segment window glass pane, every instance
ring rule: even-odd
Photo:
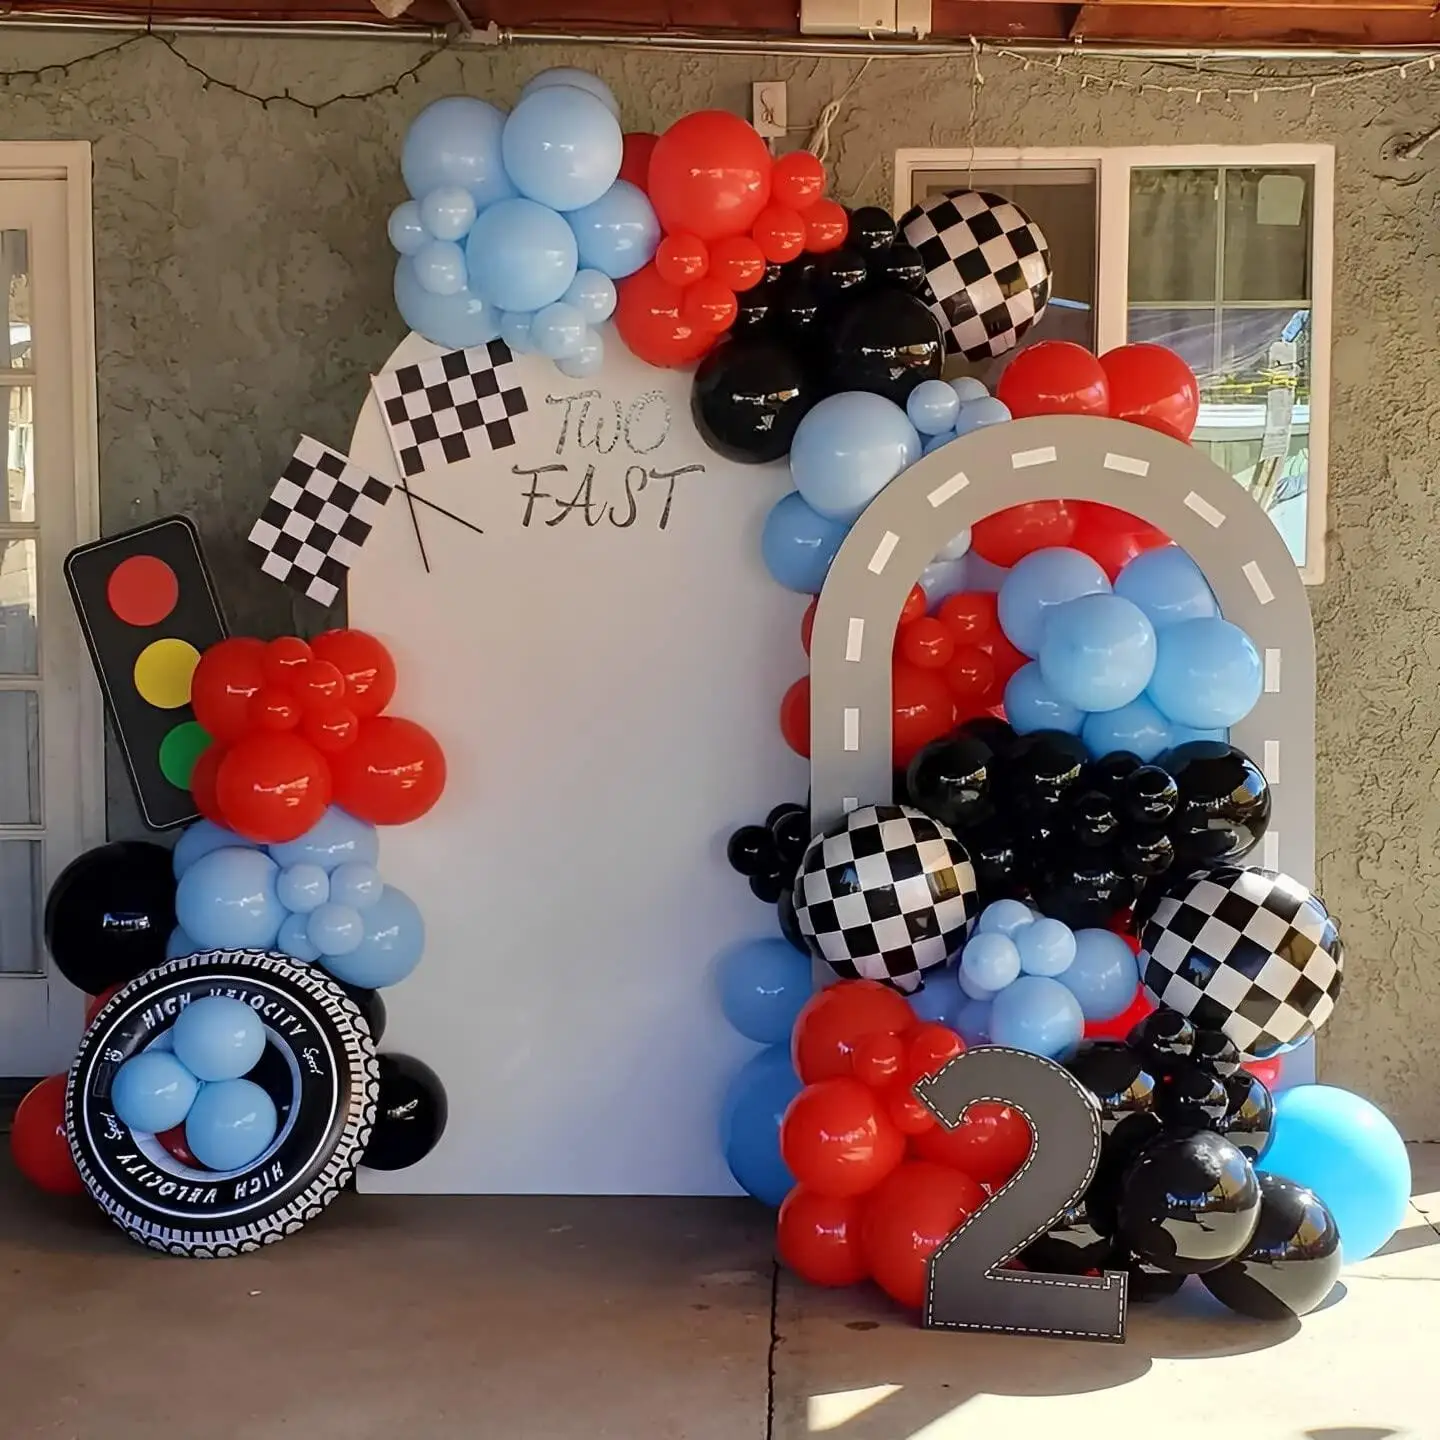
[[[0,825],[38,825],[41,820],[39,697],[34,691],[0,691]]]
[[[26,369],[32,366],[31,323],[31,306],[27,233],[23,230],[2,230],[0,234],[0,297],[4,298],[7,329],[0,339],[0,369]]]
[[[1294,169],[1226,169],[1225,174],[1225,224],[1223,292],[1225,301],[1278,302],[1304,302],[1310,299],[1311,216],[1312,168]]]
[[[4,440],[7,510],[0,518],[12,522],[29,522],[35,519],[34,496],[34,461],[32,416],[33,394],[30,386],[0,386],[0,419],[4,420],[0,434]]]
[[[1131,303],[1209,303],[1215,300],[1219,210],[1219,170],[1180,168],[1176,169],[1135,169],[1131,175],[1129,253],[1129,299]]]
[[[38,650],[36,628],[36,601],[37,593],[36,546],[34,540],[0,539],[0,673],[14,675],[38,675]]]
[[[41,873],[41,846],[36,840],[0,840],[0,974],[32,974],[41,972],[40,953],[37,920]]]

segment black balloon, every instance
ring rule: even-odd
[[[751,338],[769,329],[779,302],[779,293],[775,286],[762,283],[745,292],[737,294],[737,311],[730,328],[733,336]]]
[[[1126,1043],[1154,1059],[1189,1058],[1194,1048],[1197,1032],[1191,1021],[1177,1012],[1161,1007],[1137,1023],[1127,1037]]]
[[[437,1074],[421,1061],[400,1053],[379,1056],[379,1097],[374,1128],[362,1162],[367,1168],[391,1171],[406,1168],[419,1162],[432,1151],[445,1131],[448,1115],[448,1100]]]
[[[1192,1059],[1175,1059],[1157,1068],[1159,1084],[1156,1109],[1165,1125],[1192,1128],[1216,1128],[1229,1110],[1231,1097],[1220,1077]]]
[[[1120,804],[1127,820],[1145,826],[1161,825],[1169,821],[1174,814],[1178,804],[1178,788],[1174,779],[1167,771],[1156,765],[1144,765],[1133,771],[1121,783]]]
[[[865,284],[870,272],[864,257],[848,247],[842,247],[821,257],[815,271],[814,284],[817,293],[826,301],[832,301],[846,292],[857,289]]]
[[[1128,1254],[1113,1236],[1102,1234],[1090,1217],[1084,1198],[1070,1205],[1048,1232],[1025,1248],[1018,1257],[1024,1269],[1033,1271],[1073,1276],[1098,1274],[1108,1269],[1123,1269]]]
[[[704,442],[721,456],[743,463],[765,463],[786,456],[800,421],[820,394],[805,365],[790,346],[768,339],[739,336],[720,342],[701,362],[694,377],[691,399],[692,416]]]
[[[751,876],[748,881],[749,887],[756,898],[767,904],[777,903],[781,895],[793,882],[793,877],[789,879],[779,871],[773,873]]]
[[[924,380],[940,378],[945,355],[940,321],[918,297],[893,290],[860,293],[831,307],[822,322],[818,342],[829,388],[833,391],[867,391],[882,395],[903,407],[911,391]]]
[[[806,342],[814,339],[823,303],[822,298],[815,286],[806,280],[784,287],[775,313],[782,331],[788,336],[800,342]]]
[[[1124,1179],[1131,1165],[1148,1144],[1160,1135],[1162,1128],[1159,1118],[1151,1111],[1142,1110],[1125,1116],[1104,1136],[1097,1169],[1085,1196],[1089,1218],[1101,1233],[1112,1236],[1118,1233],[1120,1201]]]
[[[794,810],[782,815],[770,822],[770,835],[783,872],[793,872],[799,864],[812,837],[809,818],[805,810]]]
[[[777,903],[777,917],[782,936],[797,950],[805,954],[812,953],[800,928],[794,901],[793,888],[788,888],[781,893]]]
[[[379,1045],[387,1023],[387,1009],[378,989],[357,986],[336,980],[335,982],[357,1006],[366,1020],[374,1044]]]
[[[1005,720],[989,715],[981,715],[963,721],[953,730],[952,735],[983,740],[995,750],[1004,750],[1017,738],[1014,730]]]
[[[1241,1070],[1224,1080],[1230,1103],[1218,1129],[1253,1161],[1260,1158],[1268,1146],[1274,1124],[1274,1100],[1268,1088],[1259,1078]]]
[[[1146,826],[1132,826],[1127,830],[1120,847],[1121,862],[1137,880],[1147,881],[1166,874],[1174,863],[1175,851],[1172,839],[1165,830]]]
[[[994,814],[994,782],[998,759],[996,747],[978,736],[957,733],[932,742],[919,750],[907,770],[907,787],[912,803],[927,814],[958,831],[965,831],[990,819]]]
[[[1118,798],[1122,792],[1124,781],[1144,764],[1139,757],[1130,752],[1113,751],[1091,764],[1089,768],[1089,777],[1097,787]]]
[[[920,293],[925,283],[925,270],[924,263],[918,251],[908,244],[896,243],[887,249],[876,253],[870,257],[869,271],[871,281],[879,285],[887,285],[902,289],[910,293]]]
[[[279,1124],[283,1126],[293,1105],[296,1091],[296,1077],[286,1053],[274,1044],[267,1043],[259,1061],[244,1077],[264,1090],[275,1105]]]
[[[1255,849],[1268,827],[1271,809],[1271,791],[1263,773],[1241,750],[1222,742],[1192,741],[1164,753],[1157,762],[1175,777],[1179,804],[1172,825],[1179,860],[1191,868],[1233,862]]]
[[[1241,1068],[1241,1058],[1239,1050],[1235,1043],[1221,1031],[1197,1028],[1191,1052],[1192,1058],[1222,1078],[1232,1076]]]
[[[982,907],[1000,898],[1023,898],[1029,891],[1031,873],[1023,845],[1010,828],[998,819],[992,819],[963,831],[962,840],[976,874],[978,897]]]
[[[1120,820],[1115,800],[1103,790],[1084,790],[1074,797],[1069,806],[1069,818],[1074,837],[1082,846],[1091,847],[1108,845],[1119,836]]]
[[[1119,1211],[1120,1234],[1139,1259],[1160,1269],[1178,1274],[1196,1274],[1221,1267],[1244,1252],[1254,1233],[1260,1212],[1260,1189],[1250,1161],[1229,1140],[1209,1130],[1165,1131],[1142,1150],[1123,1180]]]
[[[732,869],[745,877],[771,873],[778,867],[778,857],[770,831],[767,826],[747,825],[736,830],[731,836],[727,845],[727,860]]]
[[[1130,1301],[1140,1303],[1154,1302],[1174,1296],[1183,1286],[1187,1277],[1183,1274],[1165,1271],[1147,1263],[1137,1257],[1132,1257],[1126,1267],[1128,1274],[1127,1296]]]
[[[61,975],[80,990],[92,996],[129,981],[164,962],[167,941],[176,924],[175,903],[176,884],[170,850],[147,842],[121,841],[94,848],[75,859],[61,872],[47,896],[43,925],[45,943]]]
[[[1122,1042],[1111,1040],[1085,1041],[1064,1065],[1091,1093],[1099,1105],[1103,1132],[1108,1136],[1129,1116],[1149,1113],[1156,1104],[1157,1081],[1140,1055]]]
[[[1341,1238],[1333,1216],[1315,1193],[1277,1175],[1260,1174],[1260,1219],[1248,1247],[1239,1258],[1202,1276],[1203,1284],[1223,1303],[1239,1313],[1263,1320],[1281,1320],[1310,1313],[1327,1298],[1338,1278],[1342,1261]]]
[[[1077,847],[1048,861],[1034,891],[1034,901],[1042,914],[1061,921],[1072,929],[1106,928],[1134,903],[1135,885],[1116,852],[1106,849],[1085,849]]]
[[[895,243],[897,231],[895,221],[886,210],[877,206],[859,207],[851,213],[846,245],[853,250],[868,254],[886,250]]]
[[[1086,763],[1085,747],[1078,737],[1059,731],[1037,731],[1014,739],[1005,751],[999,781],[1005,800],[1029,813],[1056,811],[1083,780]]]

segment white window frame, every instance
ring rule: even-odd
[[[1132,169],[1160,167],[1313,167],[1314,188],[1312,200],[1311,397],[1309,420],[1305,563],[1299,569],[1306,585],[1324,582],[1328,481],[1334,234],[1334,147],[1329,145],[1179,145],[1131,147],[968,147],[900,149],[895,154],[894,214],[901,215],[912,206],[915,177],[924,172],[1007,169],[1083,169],[1095,173],[1097,186],[1096,346],[1099,354],[1126,343],[1130,178]]]

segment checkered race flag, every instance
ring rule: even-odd
[[[486,450],[499,450],[516,444],[511,419],[528,411],[527,397],[518,380],[515,359],[504,341],[497,339],[484,346],[451,351],[438,357],[371,377],[401,474],[407,478],[454,464]]]
[[[265,552],[262,571],[325,605],[333,604],[349,568],[353,565],[390,495],[392,486],[359,469],[346,457],[308,436],[303,436],[247,538]]]

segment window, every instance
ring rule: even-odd
[[[1201,413],[1193,441],[1250,492],[1271,516],[1308,584],[1323,580],[1333,204],[1333,150],[1329,146],[1181,147],[1123,149],[900,151],[896,163],[896,213],[931,195],[965,187],[997,191],[1014,199],[1047,234],[1054,264],[1054,297],[1045,315],[1021,344],[1068,338],[1102,352],[1131,340],[1166,344],[1184,357],[1201,381]],[[980,366],[956,365],[992,384],[1013,354]]]

